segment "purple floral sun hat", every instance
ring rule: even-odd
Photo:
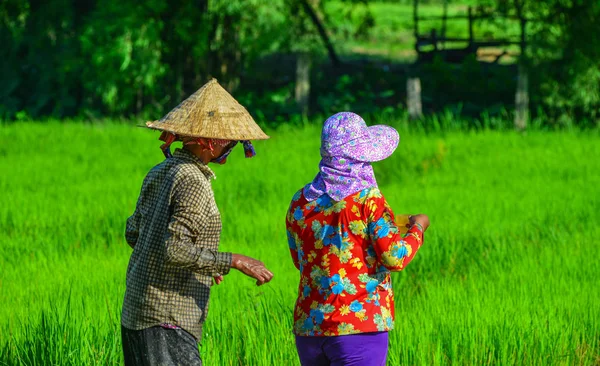
[[[321,143],[321,157],[343,157],[362,162],[373,162],[380,161],[390,156],[395,150],[399,143],[399,134],[395,129],[389,126],[379,125],[368,127],[362,117],[352,112],[340,112],[330,117],[325,121],[322,132]]]
[[[382,125],[368,127],[363,119],[357,114],[350,112],[342,112],[329,117],[324,124],[321,137],[321,153],[322,159],[319,165],[319,172],[313,181],[303,188],[303,192],[307,200],[312,201],[326,194],[335,201],[339,201],[350,195],[370,187],[377,187],[377,183],[370,163],[382,160],[391,155],[397,147],[399,142],[399,134],[394,128]]]

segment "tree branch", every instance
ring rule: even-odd
[[[308,2],[308,0],[300,0],[301,3],[305,11],[311,19],[317,28],[318,32],[326,47],[329,55],[330,59],[335,66],[339,66],[340,62],[338,57],[328,36],[323,25],[314,10]]]

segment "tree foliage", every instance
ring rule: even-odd
[[[592,0],[478,0],[481,7],[495,7],[496,10],[506,14],[515,14],[518,7],[522,5],[524,16],[528,19],[526,60],[531,68],[530,79],[532,83],[532,102],[541,108],[550,121],[559,124],[569,124],[575,122],[586,122],[600,126],[600,39],[598,35],[600,31],[600,2]]]
[[[251,78],[264,77],[255,66],[267,56],[304,52],[334,58],[325,46],[327,34],[337,34],[337,40],[363,38],[374,22],[366,0],[87,0],[5,0],[0,2],[0,101],[0,118],[53,116],[58,118],[79,115],[102,116],[156,116],[167,111],[213,76],[232,92]],[[468,0],[482,11],[489,9],[514,14],[517,7],[522,5],[523,13],[528,19],[526,62],[530,63],[531,105],[548,116],[548,120],[560,124],[583,121],[597,124],[600,119],[600,41],[599,36],[600,4],[597,0]],[[386,88],[399,88],[384,82],[391,76],[363,75],[346,67],[336,69],[363,87],[351,90],[359,95],[373,86],[367,83],[377,79]],[[248,101],[290,100],[289,87],[278,85],[269,98],[259,97],[251,90],[243,97]],[[323,80],[331,73],[323,67],[312,74]],[[327,80],[327,85],[346,85],[348,79]],[[246,83],[255,89],[260,80]],[[327,102],[325,94],[315,105]],[[334,7],[326,6],[328,2],[336,2]],[[293,59],[284,59],[293,67]],[[292,82],[287,75],[286,85]],[[329,14],[326,9],[337,9]]]
[[[116,0],[71,1],[67,0],[4,0],[0,5],[0,54],[3,60],[0,70],[0,118],[10,118],[19,112],[34,117],[49,115],[60,117],[82,114],[113,115],[156,114],[174,106],[182,98],[195,90],[211,77],[215,77],[230,90],[234,90],[249,67],[258,57],[277,52],[324,52],[315,25],[302,9],[299,0],[148,0],[144,1]],[[319,16],[325,18],[323,1],[309,0]]]

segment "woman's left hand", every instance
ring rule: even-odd
[[[218,276],[212,278],[214,279],[216,285],[219,285],[223,280],[224,279],[222,275]]]

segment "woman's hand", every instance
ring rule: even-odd
[[[427,215],[423,214],[416,214],[418,215],[413,215],[409,216],[409,223],[406,225],[408,229],[409,228],[415,224],[419,224],[423,228],[423,232],[425,232],[429,226],[430,225],[430,221]]]
[[[268,282],[273,278],[273,274],[264,266],[264,263],[253,258],[239,254],[232,254],[232,267],[240,271],[246,275],[253,278],[257,280],[256,282],[257,286],[263,285]]]
[[[219,285],[223,280],[224,279],[222,275],[218,276],[213,277],[214,280],[216,285]]]

